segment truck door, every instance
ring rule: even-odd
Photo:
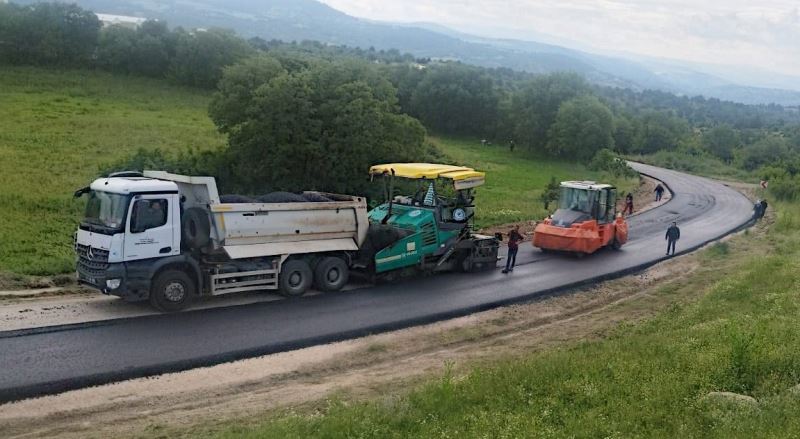
[[[180,254],[180,247],[176,242],[177,231],[175,226],[179,220],[179,209],[177,205],[177,196],[168,194],[143,194],[135,196],[131,205],[128,220],[124,245],[124,260],[128,261],[161,257]]]

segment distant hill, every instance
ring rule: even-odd
[[[79,5],[97,12],[161,19],[173,26],[196,27],[220,27],[233,29],[242,36],[289,41],[315,40],[331,44],[380,49],[395,49],[421,57],[456,60],[486,67],[504,67],[536,73],[547,73],[557,71],[573,71],[585,76],[595,84],[636,89],[656,89],[683,95],[700,95],[751,104],[775,103],[788,106],[800,106],[800,91],[755,87],[736,83],[692,67],[685,63],[639,59],[632,57],[604,56],[540,42],[483,38],[459,32],[434,24],[423,23],[408,25],[370,21],[353,17],[314,0],[76,0]],[[34,3],[29,0],[23,0],[18,3]]]

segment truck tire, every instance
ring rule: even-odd
[[[311,285],[313,276],[312,271],[309,265],[306,261],[298,259],[290,260],[283,264],[280,274],[279,282],[280,290],[286,297],[293,297],[302,296]]]
[[[622,244],[615,237],[613,240],[611,245],[612,249],[616,250],[620,250],[622,248]]]
[[[201,208],[189,208],[184,211],[182,217],[182,244],[184,248],[195,250],[206,246],[210,241],[210,223],[207,212]]]
[[[194,300],[196,296],[194,284],[189,275],[182,271],[168,269],[158,274],[152,285],[149,298],[152,306],[158,310],[164,312],[174,312],[182,310],[188,307]]]
[[[349,269],[346,263],[343,259],[336,257],[324,257],[316,266],[314,272],[314,283],[316,288],[323,291],[331,292],[341,290],[347,284],[349,277]]]

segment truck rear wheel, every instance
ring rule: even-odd
[[[314,283],[317,288],[323,291],[339,291],[347,284],[349,277],[349,269],[343,259],[336,257],[325,257],[316,265],[314,273]]]
[[[296,259],[290,260],[283,264],[280,274],[279,284],[281,292],[285,295],[291,297],[302,296],[312,284],[312,271],[308,263],[303,260]]]
[[[194,284],[190,277],[185,272],[178,270],[165,270],[158,275],[154,281],[151,290],[149,299],[152,306],[160,311],[167,312],[174,312],[182,310],[188,307],[193,301],[195,297]]]

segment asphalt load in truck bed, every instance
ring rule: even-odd
[[[517,268],[510,274],[502,274],[500,269],[474,274],[443,274],[348,291],[272,302],[63,326],[0,332],[0,401],[14,400],[131,378],[187,369],[365,335],[449,318],[508,304],[566,292],[572,288],[640,270],[665,258],[665,231],[671,221],[677,221],[682,231],[677,252],[687,252],[748,225],[752,214],[752,205],[743,195],[719,183],[703,178],[635,163],[637,170],[663,181],[674,194],[668,203],[629,219],[630,239],[621,251],[606,250],[581,259],[559,255],[543,255],[526,241],[520,249]]]

